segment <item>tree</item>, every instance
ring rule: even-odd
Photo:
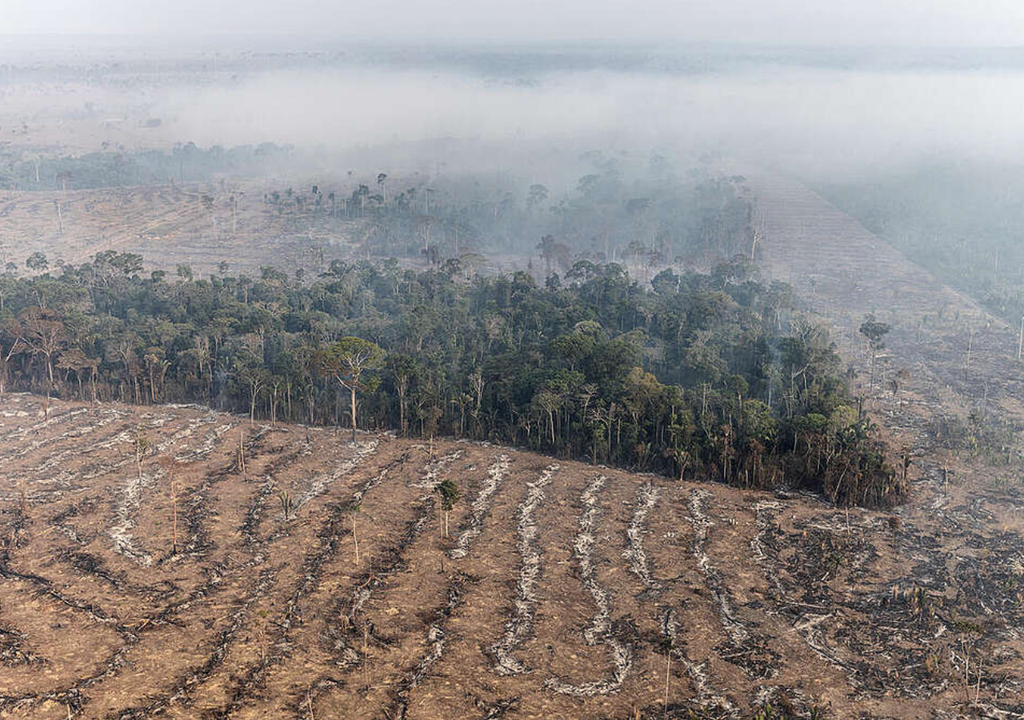
[[[870,366],[871,370],[870,387],[873,388],[874,378],[875,364],[878,353],[884,348],[884,337],[890,332],[891,328],[889,324],[878,321],[872,313],[867,316],[859,329],[860,333],[867,338],[871,354]]]
[[[548,188],[542,184],[533,184],[529,187],[526,201],[527,205],[531,209],[547,200],[549,193]]]
[[[555,254],[557,244],[553,235],[547,234],[542,237],[540,243],[535,247],[540,251],[540,255],[545,262],[546,271],[545,278],[551,274],[551,267],[556,255]]]
[[[457,485],[452,479],[448,478],[437,485],[434,492],[437,493],[443,513],[443,537],[449,537],[449,514],[460,498],[460,493]]]
[[[45,272],[49,266],[49,262],[44,253],[37,251],[34,252],[26,259],[25,264],[29,270],[40,273]]]
[[[412,358],[406,355],[393,354],[389,356],[389,366],[398,398],[399,412],[399,431],[404,437],[407,433],[407,413],[410,382],[415,372],[415,364]]]
[[[556,443],[555,436],[555,427],[554,416],[562,404],[562,398],[556,393],[549,390],[543,390],[534,395],[534,402],[540,412],[546,414],[550,431],[550,439],[551,447],[554,448]]]
[[[66,373],[70,372],[74,372],[76,377],[80,398],[82,394],[82,377],[83,371],[91,369],[94,373],[98,365],[98,361],[88,358],[80,348],[75,347],[62,352],[56,363],[56,367]]]
[[[19,316],[23,331],[22,340],[34,353],[45,357],[48,385],[48,391],[52,390],[54,382],[53,367],[54,358],[64,345],[65,341],[65,327],[57,311],[34,306],[25,309]]]
[[[12,338],[7,343],[6,348],[0,342],[0,397],[5,393],[6,386],[8,367],[11,360],[15,355],[29,348],[22,338],[24,333],[22,326],[17,322],[12,320],[3,329]]]
[[[873,348],[881,349],[884,345],[883,338],[890,332],[891,328],[889,324],[878,321],[873,314],[869,314],[859,328],[860,333],[866,337]]]
[[[352,502],[347,508],[351,523],[351,530],[354,544],[355,564],[358,566],[360,562],[360,558],[359,547],[356,524],[357,515],[361,512],[361,505],[357,502]]]
[[[352,427],[352,441],[356,443],[357,421],[357,406],[356,393],[372,391],[376,386],[378,379],[374,377],[367,380],[363,378],[364,374],[372,373],[382,367],[385,357],[385,351],[374,343],[358,337],[348,336],[318,352],[318,365],[322,375],[332,377],[350,393],[350,407]]]
[[[240,384],[244,385],[248,389],[250,426],[254,426],[255,409],[257,401],[270,379],[270,373],[259,361],[250,357],[245,361],[239,360],[235,367],[235,375]]]

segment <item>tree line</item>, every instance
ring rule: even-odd
[[[900,499],[907,477],[892,470],[857,399],[849,394],[844,369],[825,330],[802,316],[787,285],[762,282],[748,259],[739,257],[706,273],[661,272],[647,285],[635,281],[621,265],[579,261],[541,286],[526,272],[486,276],[467,272],[455,263],[425,270],[402,268],[396,261],[335,263],[310,283],[266,266],[258,278],[225,276],[169,281],[164,272],[143,273],[141,256],[111,252],[97,254],[91,262],[21,279],[10,269],[0,277],[0,391],[24,390],[86,400],[136,403],[195,402],[249,415],[253,421],[333,424],[426,437],[443,434],[521,446],[554,455],[686,478],[709,478],[754,488],[808,487],[823,492],[833,502],[885,505]],[[36,258],[37,270],[46,270],[45,259]]]
[[[511,176],[480,173],[451,173],[428,178],[415,174],[393,178],[381,171],[373,178],[350,178],[345,191],[336,185],[321,183],[304,188],[286,187],[265,192],[262,200],[273,213],[309,223],[359,223],[362,248],[368,258],[411,257],[439,265],[449,258],[464,258],[468,253],[517,254],[533,258],[537,276],[568,272],[577,260],[621,264],[646,282],[667,265],[709,268],[722,259],[754,252],[751,208],[742,176],[722,176],[700,169],[678,172],[664,156],[655,155],[646,162],[629,161],[592,150],[577,160],[584,173],[573,183],[560,178],[548,185]],[[475,254],[474,261],[482,263],[486,258]]]

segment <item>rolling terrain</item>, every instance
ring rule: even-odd
[[[1024,718],[1024,548],[1019,455],[1015,443],[996,454],[966,447],[948,427],[973,416],[1016,439],[1020,425],[1021,378],[1013,332],[943,286],[811,193],[777,178],[751,178],[767,218],[762,250],[769,273],[792,282],[814,311],[831,322],[874,417],[899,458],[910,459],[911,499],[894,512],[836,508],[809,494],[747,492],[715,483],[681,482],[452,439],[430,443],[367,433],[351,444],[345,430],[263,425],[198,407],[89,405],[7,394],[0,406],[0,718],[401,718],[750,717],[768,703],[792,717]],[[894,324],[887,349],[872,361],[856,333],[865,312]],[[445,538],[435,488],[449,478],[461,490]]]
[[[844,512],[811,497],[747,492],[719,485],[672,481],[451,439],[430,445],[367,433],[352,445],[341,430],[249,426],[244,420],[192,407],[141,408],[54,403],[45,417],[40,399],[16,394],[3,399],[0,489],[3,499],[0,601],[0,716],[37,718],[248,717],[596,717],[663,716],[667,668],[670,715],[746,718],[766,701],[803,714],[938,717],[975,703],[1019,711],[1021,593],[1013,583],[1024,571],[1018,512],[1005,493],[921,480],[914,501],[895,516],[863,510]],[[462,490],[445,539],[432,487],[450,477]],[[151,443],[137,472],[133,439],[140,431]],[[175,496],[178,546],[173,553]]]

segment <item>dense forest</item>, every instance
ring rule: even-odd
[[[761,283],[748,259],[739,257],[704,274],[661,271],[647,284],[637,282],[619,265],[577,261],[563,277],[553,273],[543,288],[526,272],[488,276],[470,272],[454,260],[428,270],[402,269],[397,262],[347,264],[338,262],[310,283],[267,267],[259,278],[219,276],[198,280],[183,266],[172,283],[162,271],[143,276],[140,256],[107,252],[80,266],[66,265],[51,275],[44,256],[33,257],[34,277],[18,277],[12,268],[0,277],[0,391],[27,390],[73,398],[141,403],[196,402],[248,414],[255,420],[334,424],[429,437],[440,434],[519,445],[560,456],[685,477],[714,478],[748,487],[811,487],[840,503],[888,504],[900,498],[907,480],[891,470],[857,400],[848,394],[843,368],[825,331],[797,313],[788,286]]]

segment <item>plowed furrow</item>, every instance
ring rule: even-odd
[[[597,523],[600,512],[597,502],[598,495],[607,482],[607,477],[600,475],[593,479],[580,496],[580,501],[583,507],[573,548],[584,590],[592,597],[596,610],[583,634],[587,645],[595,645],[600,641],[608,648],[612,666],[611,678],[578,684],[572,684],[556,678],[549,679],[545,685],[555,692],[580,697],[588,697],[615,692],[620,688],[632,665],[632,649],[613,635],[610,619],[611,613],[611,603],[608,591],[598,584],[593,559],[593,551]]]
[[[513,653],[531,633],[533,618],[538,602],[537,585],[541,570],[541,552],[536,542],[538,531],[534,513],[545,498],[545,488],[550,484],[552,475],[560,469],[556,463],[548,466],[537,480],[527,484],[527,496],[518,508],[517,549],[521,560],[512,615],[505,624],[503,637],[489,649],[494,659],[494,670],[500,674],[507,675],[523,674],[528,669],[521,661],[514,657]]]

